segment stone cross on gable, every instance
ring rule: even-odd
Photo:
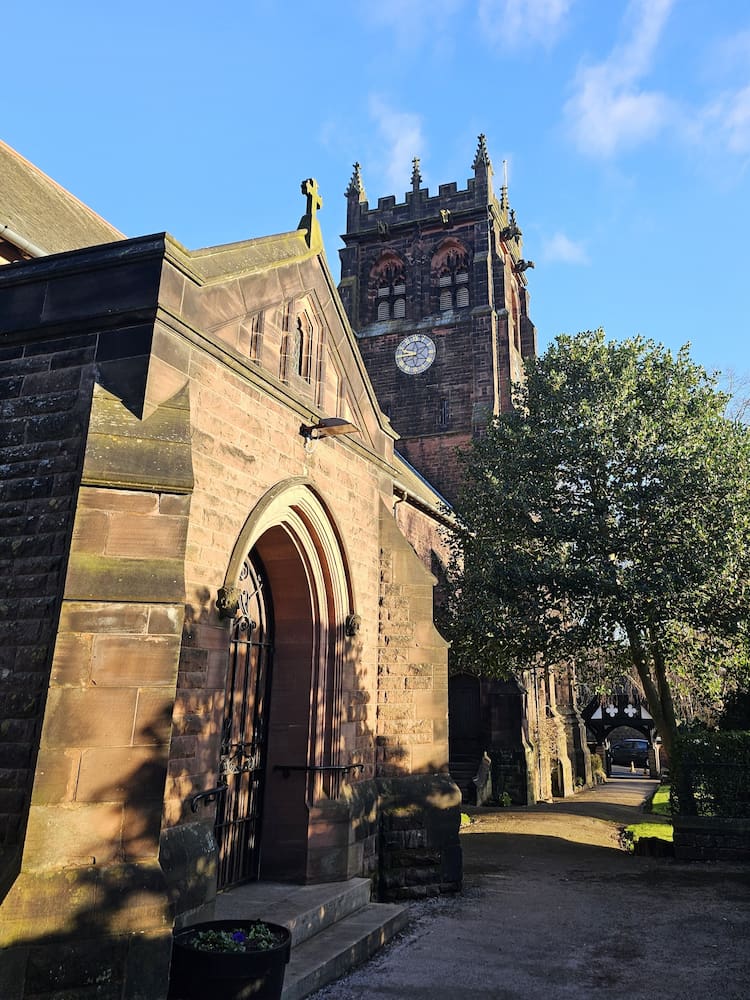
[[[322,237],[316,213],[322,208],[323,202],[319,192],[317,181],[313,178],[308,178],[301,183],[301,192],[307,198],[306,213],[300,222],[299,228],[307,230],[307,242],[309,247],[322,248]]]
[[[301,183],[301,191],[307,198],[307,209],[306,214],[310,217],[312,223],[315,219],[317,211],[323,207],[323,201],[319,191],[317,181],[313,178],[308,178]]]

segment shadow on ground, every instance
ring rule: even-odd
[[[474,810],[474,823],[462,832],[466,879],[464,893],[414,905],[412,928],[365,967],[317,995],[318,1000],[455,1000],[457,995],[479,1000],[648,1000],[745,1000],[750,994],[750,969],[747,958],[750,935],[750,870],[738,867],[677,863],[669,859],[635,857],[619,847],[619,827],[638,820],[642,801],[657,783],[629,776],[567,800],[525,809]]]

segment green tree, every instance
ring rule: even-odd
[[[463,670],[488,661],[500,675],[535,665],[577,662],[580,676],[635,669],[666,748],[672,750],[677,726],[676,694],[716,700],[750,675],[750,429],[724,416],[727,397],[717,390],[715,380],[690,359],[687,347],[674,356],[662,346],[637,338],[613,344],[600,331],[559,337],[541,358],[528,363],[526,385],[517,389],[512,412],[499,416],[464,455],[466,482],[456,510],[459,524],[454,537],[453,586],[448,608],[454,653]]]

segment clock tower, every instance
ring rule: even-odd
[[[474,174],[460,191],[456,182],[440,185],[436,196],[423,187],[418,160],[414,159],[410,190],[401,203],[393,196],[378,198],[377,208],[370,209],[358,163],[347,189],[347,223],[341,255],[342,272],[340,293],[381,406],[400,436],[398,451],[451,502],[460,487],[460,468],[455,452],[483,430],[491,417],[510,406],[512,381],[521,380],[522,360],[535,354],[535,329],[528,317],[527,269],[534,265],[522,257],[522,235],[509,204],[505,179],[498,198],[493,189],[493,171],[484,136],[480,135],[472,167]]]

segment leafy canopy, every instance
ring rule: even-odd
[[[449,608],[454,651],[463,670],[489,661],[500,674],[542,662],[570,661],[635,665],[661,732],[674,727],[672,697],[681,685],[716,699],[729,682],[748,677],[748,613],[750,602],[750,430],[724,416],[727,398],[684,347],[677,355],[641,337],[614,344],[598,331],[559,337],[541,358],[528,362],[526,385],[517,388],[512,412],[500,415],[464,455],[466,481],[457,509],[459,524],[454,540],[454,586]]]

